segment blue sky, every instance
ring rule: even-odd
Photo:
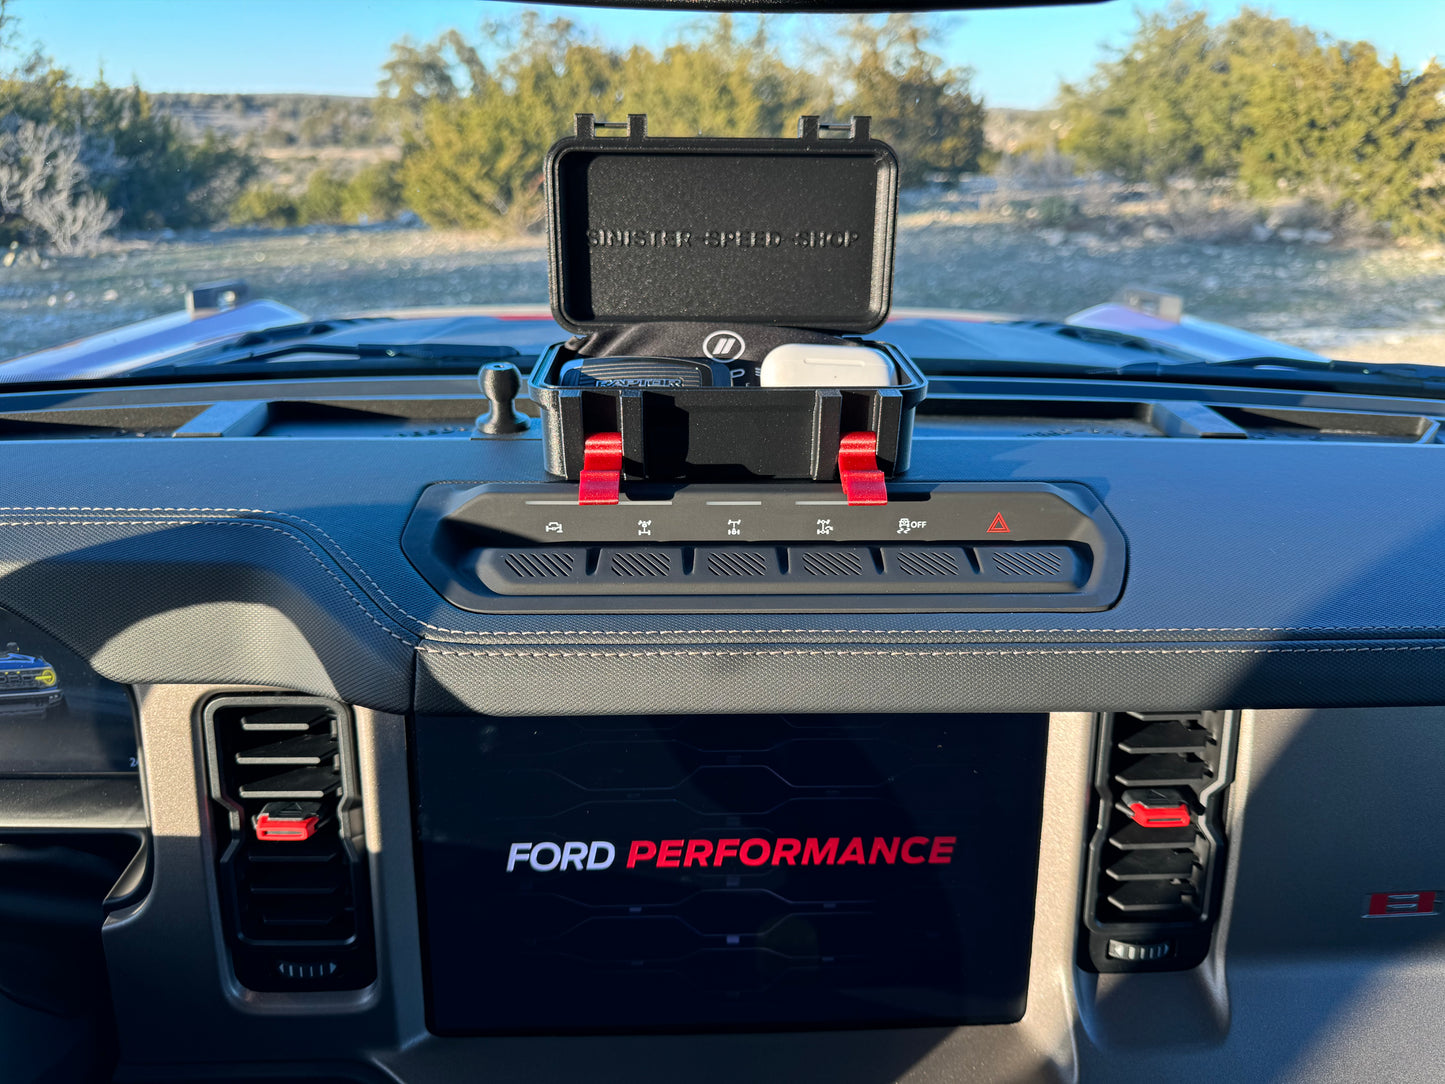
[[[473,31],[483,18],[515,18],[515,5],[464,0],[12,0],[22,44],[38,43],[61,63],[86,78],[102,67],[113,83],[135,79],[148,90],[214,92],[300,92],[370,95],[390,43],[407,34],[425,41],[452,27]],[[1101,4],[1067,8],[976,12],[954,17],[942,50],[951,63],[974,67],[977,87],[990,105],[1030,108],[1047,104],[1061,79],[1080,79],[1098,58],[1101,43],[1123,41],[1134,21],[1133,8],[1159,9],[1169,0],[1109,0]],[[1445,55],[1445,0],[1278,0],[1260,5],[1341,38],[1370,40],[1386,54],[1397,53],[1408,67],[1418,67],[1437,52]],[[547,7],[542,10],[566,15],[617,43],[662,44],[698,16],[666,13]],[[1213,3],[1209,9],[1222,17],[1238,9],[1237,3]],[[793,17],[782,29],[796,32],[805,18]]]

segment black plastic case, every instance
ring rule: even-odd
[[[630,115],[624,136],[598,136],[592,115],[577,115],[575,135],[554,143],[545,161],[551,307],[558,324],[579,335],[634,324],[674,322],[713,324],[720,330],[747,325],[793,327],[842,335],[864,335],[885,321],[890,305],[898,167],[891,148],[868,137],[868,117],[854,118],[843,135],[828,136],[816,117],[802,117],[796,139],[654,138],[646,135],[646,116]],[[622,434],[624,477],[660,480],[719,481],[782,479],[834,479],[841,435],[862,430],[876,433],[878,468],[891,477],[908,466],[913,412],[926,393],[926,380],[908,358],[890,345],[859,340],[883,352],[895,367],[896,385],[888,388],[630,387],[563,387],[559,369],[577,354],[562,343],[545,352],[530,375],[531,395],[542,411],[547,472],[576,480],[587,436],[608,431]]]

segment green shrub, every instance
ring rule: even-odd
[[[1042,227],[1053,228],[1065,226],[1079,216],[1080,208],[1076,202],[1063,196],[1051,195],[1038,199],[1031,208],[1030,219]]]
[[[365,168],[349,181],[324,169],[314,170],[301,193],[295,194],[275,185],[255,185],[242,192],[229,209],[232,224],[277,228],[318,224],[355,225],[362,221],[377,222],[394,218],[404,209],[396,163],[382,162]]]
[[[236,225],[251,225],[277,228],[297,225],[299,213],[296,199],[276,186],[258,185],[245,189],[233,203],[230,210],[230,221]]]
[[[302,225],[343,223],[344,219],[343,205],[347,188],[346,183],[325,169],[317,169],[310,176],[306,187],[296,202],[297,221]]]
[[[345,221],[354,223],[362,221],[381,222],[396,218],[405,208],[398,164],[393,162],[380,162],[364,168],[347,184],[343,194],[341,211]]]

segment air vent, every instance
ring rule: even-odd
[[[227,936],[236,977],[245,986],[258,991],[357,990],[375,979],[375,953],[350,718],[340,704],[320,699],[296,697],[228,697],[211,701],[205,712],[211,794],[225,814],[216,818],[218,866]]]
[[[1100,717],[1094,783],[1096,820],[1089,852],[1084,904],[1085,937],[1080,940],[1080,965],[1102,972],[1180,970],[1195,966],[1208,954],[1222,877],[1224,846],[1224,796],[1232,774],[1236,714],[1221,712],[1171,714],[1117,713]]]
[[[1438,418],[1412,413],[1304,410],[1169,399],[1145,402],[1029,396],[1006,399],[978,398],[962,381],[945,377],[931,377],[929,396],[916,415],[914,435],[918,438],[1116,438],[1243,439],[1282,441],[1409,443],[1440,444]]]

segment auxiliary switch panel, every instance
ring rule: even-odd
[[[1072,483],[909,483],[889,484],[887,504],[852,505],[828,484],[711,485],[629,485],[617,504],[581,505],[575,487],[560,483],[435,484],[424,492],[404,532],[403,549],[425,579],[455,606],[478,612],[957,612],[1094,611],[1112,607],[1122,590],[1126,566],[1125,540],[1107,511],[1088,488]]]

